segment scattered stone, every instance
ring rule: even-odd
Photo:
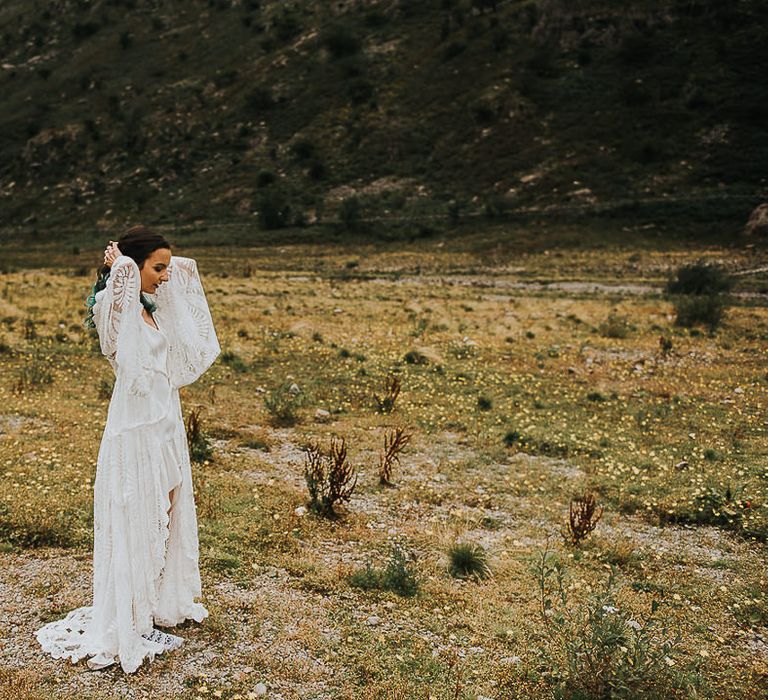
[[[315,413],[314,418],[315,422],[320,423],[327,423],[331,421],[331,416],[330,412],[324,409],[317,409]]]
[[[260,682],[255,685],[254,692],[255,696],[265,696],[267,692],[266,684]]]
[[[294,511],[295,515],[299,517],[303,517],[307,512],[307,508],[304,506],[299,506]]]
[[[292,383],[289,388],[288,390],[290,394],[294,396],[298,395],[301,391],[299,387],[296,383]]]
[[[380,618],[376,616],[370,616],[365,622],[367,625],[372,626],[377,626],[380,622]]]

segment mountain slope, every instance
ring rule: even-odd
[[[243,221],[273,228],[342,218],[352,228],[358,218],[427,218],[481,209],[492,214],[520,208],[585,207],[587,211],[644,200],[658,207],[680,200],[690,211],[741,218],[764,194],[768,139],[768,90],[763,79],[768,53],[764,39],[768,9],[762,2],[701,0],[607,2],[562,0],[493,3],[489,0],[403,0],[356,2],[185,0],[60,0],[56,3],[9,0],[0,9],[2,69],[0,73],[0,224],[9,230],[22,224],[40,229],[120,225],[133,217],[158,222]],[[359,199],[340,206],[353,193]]]

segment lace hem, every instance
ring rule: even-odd
[[[184,642],[183,638],[154,629],[146,635],[136,635],[130,648],[125,650],[121,656],[106,649],[91,637],[90,626],[92,619],[92,607],[82,607],[72,611],[63,619],[49,623],[34,633],[43,650],[55,659],[67,658],[74,664],[87,657],[87,666],[94,671],[105,668],[119,662],[125,673],[133,673],[147,658],[151,664],[156,655],[178,649]]]

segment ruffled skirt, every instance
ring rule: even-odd
[[[156,376],[157,390],[134,406],[117,381],[99,454],[94,490],[93,605],[72,610],[64,619],[49,623],[35,633],[44,651],[56,658],[69,658],[73,663],[88,656],[90,668],[101,668],[118,661],[125,672],[134,672],[144,660],[181,645],[181,639],[172,635],[160,635],[153,625],[174,626],[189,618],[201,622],[209,613],[196,599],[201,591],[198,563],[199,549],[188,449],[177,389],[170,389],[164,376]],[[141,410],[147,421],[137,420],[137,411]],[[126,409],[131,420],[121,419]]]

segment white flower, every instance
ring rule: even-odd
[[[618,608],[617,608],[613,606],[606,605],[604,606],[603,607],[603,611],[609,614],[614,614],[618,612]]]

